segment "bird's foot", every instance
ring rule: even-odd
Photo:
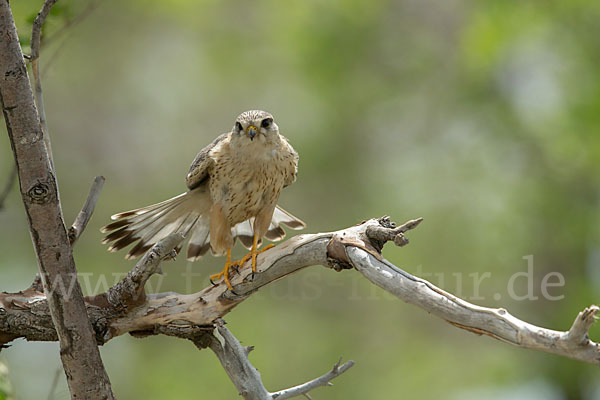
[[[272,244],[270,244],[259,250],[253,249],[240,260],[233,263],[238,266],[241,267],[250,259],[252,260],[252,279],[254,278],[254,274],[256,271],[256,259],[257,255],[262,253],[271,248],[275,246]]]
[[[232,286],[229,279],[229,271],[234,268],[237,262],[235,262],[227,261],[223,270],[220,272],[216,274],[210,275],[209,279],[212,284],[216,286],[215,280],[217,280],[223,278],[223,280],[227,286],[229,290],[233,290]]]

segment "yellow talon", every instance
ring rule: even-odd
[[[229,279],[229,270],[238,263],[236,262],[231,262],[231,249],[228,249],[227,254],[227,258],[224,269],[220,272],[216,274],[211,275],[209,278],[211,281],[219,279],[222,277],[229,290],[233,290],[232,286]]]
[[[274,246],[273,244],[269,244],[262,249],[257,251],[256,247],[258,240],[255,236],[253,243],[251,251],[247,254],[240,260],[231,262],[231,249],[228,249],[227,254],[227,259],[224,267],[222,271],[216,274],[210,275],[209,279],[212,282],[221,278],[222,278],[226,285],[227,285],[228,289],[233,290],[232,286],[229,279],[229,271],[233,268],[237,266],[241,268],[249,259],[251,259],[252,271],[253,275],[256,271],[256,258],[258,254],[260,254]]]
[[[252,271],[253,273],[256,272],[256,259],[257,255],[262,253],[267,250],[275,246],[273,245],[275,244],[269,244],[262,249],[254,252],[250,254],[252,254]]]
[[[252,260],[252,272],[255,273],[256,271],[256,258],[258,254],[260,254],[274,246],[272,243],[264,247],[263,249],[259,250],[256,249],[258,240],[258,238],[254,236],[253,245],[249,253],[247,254],[240,260],[235,263],[241,267],[251,258]]]

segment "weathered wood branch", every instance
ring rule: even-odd
[[[311,397],[307,394],[312,390],[321,386],[332,386],[331,380],[341,375],[354,365],[354,361],[350,360],[341,365],[342,358],[340,358],[330,371],[323,375],[303,384],[279,391],[271,394],[272,399],[283,400],[299,396]]]
[[[52,8],[57,0],[45,0],[40,11],[39,12],[33,22],[31,41],[30,42],[31,44],[30,59],[34,60],[39,58],[41,44],[42,30],[44,24]]]
[[[86,227],[93,213],[105,180],[104,176],[96,176],[93,182],[86,200],[83,207],[77,216],[71,227],[69,228],[68,233],[70,244],[73,245],[80,236]]]
[[[60,341],[60,354],[72,397],[80,399],[110,399],[114,398],[97,346],[92,328],[86,314],[86,308],[80,287],[77,281],[75,265],[62,214],[57,185],[49,151],[36,107],[14,21],[8,0],[0,0],[0,97],[8,133],[17,166],[21,193],[35,250],[48,308],[44,318],[51,317],[53,327]],[[39,329],[35,324],[28,329]],[[64,284],[57,286],[58,281]]]
[[[261,379],[260,374],[256,368],[249,363],[248,354],[254,349],[251,347],[244,347],[225,326],[222,320],[216,320],[216,327],[212,335],[208,336],[208,342],[206,347],[206,339],[202,341],[193,341],[199,348],[208,347],[214,352],[231,380],[237,389],[239,394],[246,400],[262,400],[271,399],[271,396],[264,386]]]
[[[361,274],[373,283],[408,303],[413,304],[445,320],[455,326],[477,334],[484,335],[524,348],[543,351],[600,366],[600,345],[590,340],[588,336],[589,329],[599,308],[593,305],[580,312],[569,331],[557,331],[543,328],[530,324],[515,317],[502,308],[495,309],[478,306],[463,300],[439,288],[427,281],[401,270],[386,260],[380,259],[357,247],[346,247],[347,253],[351,262]]]
[[[37,15],[33,22],[30,51],[29,59],[31,63],[34,81],[35,95],[35,101],[46,148],[47,148],[51,166],[54,167],[53,156],[47,123],[43,98],[43,92],[41,82],[39,63],[39,59],[43,26],[53,6],[57,0],[45,0],[40,11]]]
[[[227,329],[222,319],[216,319],[214,332],[196,336],[190,339],[200,349],[208,347],[216,354],[223,367],[241,396],[247,400],[282,400],[300,396],[310,397],[307,393],[320,386],[331,386],[331,380],[345,372],[355,364],[351,360],[341,365],[341,358],[328,373],[303,384],[272,393],[268,392],[263,383],[259,372],[250,362],[248,358],[249,353],[254,350],[254,346],[242,346],[238,339]]]
[[[168,236],[156,244],[141,258],[133,269],[119,282],[108,290],[106,297],[107,301],[113,309],[124,312],[146,301],[145,286],[148,279],[155,273],[162,273],[160,262],[168,257],[172,258],[176,256],[175,247],[184,240],[184,236],[180,233],[175,233]]]
[[[108,302],[105,294],[88,299],[88,310],[100,343],[127,332],[137,335],[164,334],[189,338],[212,328],[216,320],[222,317],[260,288],[310,265],[322,265],[338,270],[354,268],[372,282],[407,302],[418,306],[458,327],[522,347],[544,351],[600,366],[600,347],[588,338],[587,333],[599,308],[593,305],[579,315],[570,330],[563,332],[550,330],[529,324],[514,317],[505,310],[481,307],[462,300],[424,280],[399,269],[381,257],[380,250],[385,240],[392,240],[400,245],[407,244],[407,239],[394,239],[400,234],[418,225],[421,220],[412,220],[397,229],[387,218],[369,220],[359,225],[335,232],[296,236],[258,256],[258,268],[253,280],[248,266],[241,267],[240,274],[232,277],[233,292],[226,289],[225,285],[210,286],[199,292],[190,294],[164,293],[147,295],[142,303],[132,304],[124,312]],[[55,340],[47,316],[45,301],[41,293],[0,294],[0,338],[24,337],[30,340]],[[140,263],[135,268],[157,268],[152,264]],[[27,329],[28,324],[34,324],[41,329],[34,332]],[[168,247],[177,245],[173,242]]]

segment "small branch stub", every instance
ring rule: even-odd
[[[73,245],[80,236],[90,220],[93,213],[105,180],[104,176],[96,176],[93,182],[88,195],[83,207],[79,213],[71,227],[69,228],[68,233],[70,244]]]
[[[119,282],[108,290],[106,296],[109,304],[118,309],[124,311],[130,306],[142,304],[146,299],[144,288],[147,281],[153,275],[161,272],[160,263],[166,258],[174,256],[173,251],[185,238],[183,234],[179,233],[175,233],[168,236],[157,243],[151,248],[146,253],[138,262],[132,270]]]
[[[590,342],[589,335],[589,330],[594,323],[598,319],[597,315],[600,310],[599,306],[593,305],[586,308],[578,314],[574,322],[567,335],[567,340],[575,346],[585,346]]]

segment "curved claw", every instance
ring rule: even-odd
[[[231,262],[230,249],[228,250],[227,259],[224,269],[220,272],[209,277],[210,282],[215,286],[219,285],[212,280],[214,280],[222,278],[229,290],[233,293],[237,295],[234,291],[229,279],[230,270],[234,270],[239,276],[240,270],[247,261],[251,259],[251,265],[252,269],[251,278],[253,280],[255,276],[256,268],[256,259],[257,255],[273,247],[275,247],[272,243],[260,250],[258,250],[253,246],[252,250],[247,254],[240,260]]]

